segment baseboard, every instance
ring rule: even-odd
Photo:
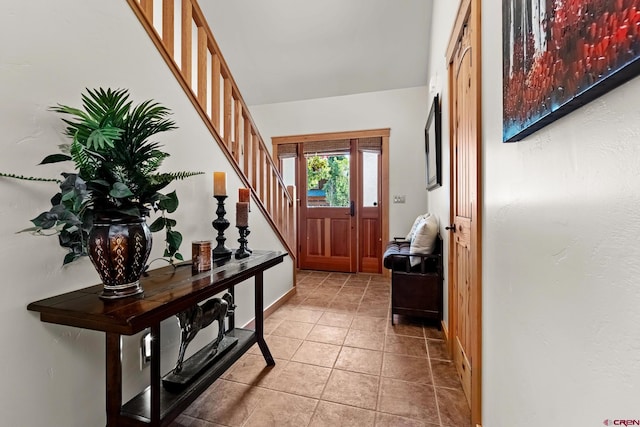
[[[441,322],[441,328],[446,342],[449,343],[449,338],[448,329],[446,324],[443,319]]]
[[[295,286],[287,292],[263,311],[263,315],[265,319],[267,318],[283,305],[292,297],[296,294],[296,290]],[[243,326],[243,328],[251,329],[255,329],[255,318]]]

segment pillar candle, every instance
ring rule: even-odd
[[[236,205],[236,225],[240,227],[248,227],[248,221],[249,203],[245,202],[237,202]]]
[[[213,172],[213,196],[227,196],[226,179],[226,172]]]
[[[248,188],[239,188],[239,202],[244,202],[248,203],[249,208],[249,212],[251,211],[250,198],[250,189]]]
[[[249,203],[250,201],[250,189],[246,188],[239,188],[239,202],[245,202]]]

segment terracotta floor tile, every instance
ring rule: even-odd
[[[369,281],[371,278],[371,276],[367,274],[356,274],[351,276],[350,276],[348,280],[350,281],[369,282]]]
[[[386,329],[387,325],[386,319],[376,318],[378,317],[362,316],[355,316],[351,325],[351,329],[363,330],[367,331],[378,332],[384,333]]]
[[[349,328],[353,320],[354,316],[353,314],[339,313],[329,312],[325,312],[318,321],[317,324],[322,325],[344,328]]]
[[[366,409],[375,409],[378,390],[379,377],[370,375],[333,369],[322,396],[323,400],[355,406]]]
[[[338,295],[355,295],[361,297],[363,296],[365,292],[365,288],[353,286],[349,287],[344,286],[338,293]]]
[[[368,281],[348,280],[347,280],[344,285],[345,288],[350,287],[363,288],[363,289],[367,288],[369,282]]]
[[[410,337],[398,335],[387,335],[386,338],[384,351],[387,352],[420,357],[427,357],[426,340],[423,338]]]
[[[424,338],[423,326],[420,324],[409,324],[397,323],[393,325],[389,321],[387,329],[387,334],[401,335],[417,337]]]
[[[299,278],[296,282],[296,286],[299,285],[316,285],[320,284],[324,279],[325,281],[325,277],[308,275],[309,276],[307,276],[303,278]]]
[[[444,340],[444,334],[442,330],[438,330],[437,327],[436,327],[429,325],[425,325],[424,327],[424,331],[426,338],[431,339],[437,339]]]
[[[297,306],[308,297],[306,296],[308,295],[304,295],[304,291],[302,292],[298,292],[287,300],[286,302],[283,306],[295,307]]]
[[[438,424],[439,419],[435,396],[434,386],[430,385],[404,382],[388,378],[381,378],[380,395],[378,406],[378,411],[415,419]]]
[[[289,362],[275,380],[271,384],[270,388],[280,391],[303,396],[315,398],[320,398],[332,369],[323,367],[293,362]]]
[[[264,338],[273,357],[279,359],[289,360],[301,345],[303,341],[299,339],[271,335]],[[254,344],[250,349],[248,353],[260,355],[262,354],[257,344]]]
[[[389,308],[386,306],[379,306],[378,304],[370,305],[364,304],[360,304],[357,313],[358,316],[366,316],[384,318],[386,319],[389,313]]]
[[[369,350],[360,348],[342,347],[335,364],[333,368],[379,376],[382,364],[382,357],[383,353],[380,351]]]
[[[267,366],[263,356],[254,354],[246,353],[221,377],[224,379],[249,385],[268,387],[281,372],[288,362],[281,359],[275,359],[276,364],[273,366]]]
[[[326,325],[316,324],[308,335],[307,334],[306,340],[310,341],[319,342],[338,345],[342,345],[349,330],[346,328],[340,328]]]
[[[429,359],[418,357],[399,355],[391,353],[385,353],[382,368],[382,376],[405,381],[427,384],[433,384]]]
[[[378,332],[373,332],[364,330],[350,329],[344,341],[343,345],[347,346],[373,350],[378,350],[382,351],[384,348],[385,334]]]
[[[283,305],[274,312],[269,315],[265,320],[269,319],[272,320],[285,320],[287,316],[291,311],[295,309],[294,307]]]
[[[333,300],[333,302],[335,302],[339,301],[345,303],[355,304],[359,303],[362,298],[362,295],[353,294],[349,293],[345,293],[339,292]]]
[[[461,389],[461,384],[458,378],[458,375],[455,367],[454,362],[450,361],[431,359],[431,366],[435,385],[441,387],[446,387],[450,388]]]
[[[328,277],[323,283],[324,285],[329,286],[333,285],[334,286],[338,286],[342,287],[346,281],[348,279],[344,278],[336,278]]]
[[[270,317],[264,320],[264,334],[267,335],[271,334],[275,328],[277,328],[284,319],[282,318],[272,318]]]
[[[391,294],[390,290],[386,289],[379,288],[375,288],[368,287],[363,296],[367,299],[376,299],[384,302],[390,305],[391,299]]]
[[[312,310],[303,308],[294,308],[287,311],[285,319],[288,320],[309,323],[316,323],[321,316],[323,311]]]
[[[317,289],[319,290],[323,289],[324,290],[330,290],[336,293],[341,289],[343,285],[340,283],[336,281],[326,281],[328,282],[323,282],[319,285]]]
[[[320,401],[317,407],[311,422],[310,427],[334,427],[338,426],[343,427],[373,427],[375,420],[375,412],[367,410],[324,401]]]
[[[294,355],[291,360],[297,362],[298,362],[327,367],[332,368],[340,350],[340,346],[316,342],[304,341],[300,347]]]
[[[312,297],[319,298],[326,298],[330,299],[336,296],[339,291],[334,288],[328,287],[320,287],[316,289],[312,291],[312,293],[308,296]]]
[[[334,299],[327,308],[326,311],[345,313],[353,314],[357,312],[359,304],[355,303],[350,303]]]
[[[352,276],[355,274],[349,273],[343,273],[337,272],[333,272],[328,275],[328,278],[335,279],[342,279],[346,281],[347,280]]]
[[[315,310],[323,310],[327,308],[331,303],[332,297],[308,297],[302,302],[298,306],[299,308],[303,308]]]
[[[190,405],[183,413],[183,415],[233,427],[242,425],[253,411],[267,390],[233,382],[223,380],[219,380]]]
[[[265,390],[265,395],[258,404],[255,410],[244,425],[244,427],[298,427],[308,425],[314,412],[315,408],[317,404],[317,400],[270,390]]]
[[[314,325],[310,323],[299,322],[286,320],[281,322],[279,326],[273,330],[272,335],[275,336],[280,336],[299,339],[303,340],[308,334],[310,332]]]
[[[439,424],[426,423],[425,421],[411,419],[394,415],[378,412],[376,415],[376,427],[439,427]]]
[[[436,392],[438,400],[438,405],[443,426],[452,427],[468,427],[471,425],[470,412],[464,392],[462,390],[458,390],[436,387]]]
[[[385,310],[385,318],[390,312],[390,297],[380,296],[382,297],[373,297],[365,295],[361,301],[361,306],[367,306],[372,308],[383,309]],[[362,315],[367,315],[365,314],[359,314]],[[383,317],[381,316],[375,316],[378,317]]]
[[[195,418],[193,418],[183,415],[179,415],[168,427],[224,427],[224,426]]]
[[[440,340],[432,340],[428,339],[427,343],[429,354],[430,359],[451,360],[445,342]]]

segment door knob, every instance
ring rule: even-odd
[[[452,232],[455,232],[456,230],[456,226],[455,224],[451,224],[450,226],[445,227],[445,230],[452,230]]]

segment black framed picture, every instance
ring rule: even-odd
[[[431,190],[440,187],[442,183],[441,163],[442,159],[441,150],[441,115],[439,95],[437,93],[433,100],[427,120],[425,128],[426,171],[426,186],[427,190]]]
[[[503,28],[503,141],[508,142],[518,141],[619,85],[640,74],[640,0],[577,0],[555,1],[503,0],[502,16]]]

